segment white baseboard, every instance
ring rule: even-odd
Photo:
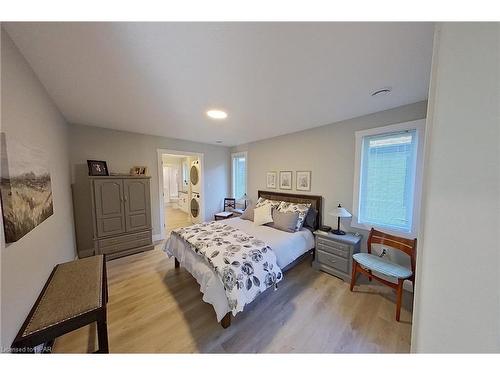
[[[155,242],[163,240],[165,240],[166,236],[165,238],[164,234],[154,234],[152,237],[152,241]]]

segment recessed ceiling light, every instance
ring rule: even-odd
[[[388,95],[392,90],[392,88],[390,87],[385,87],[380,89],[379,89],[371,93],[372,98],[373,97],[375,96],[379,96]]]
[[[228,114],[224,111],[215,109],[211,109],[206,112],[207,116],[214,119],[223,119],[227,118]]]
[[[223,142],[221,140],[217,140],[216,143],[220,144]]]

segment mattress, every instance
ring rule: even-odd
[[[200,286],[200,290],[203,295],[203,300],[213,306],[219,322],[230,310],[225,292],[219,278],[215,272],[204,259],[192,251],[189,244],[176,235],[172,235],[167,242],[164,249],[169,257],[175,256],[180,263],[197,281]],[[311,231],[306,229],[293,233],[284,232],[267,226],[256,226],[252,221],[244,220],[237,218],[232,218],[224,221],[225,224],[241,230],[267,243],[272,249],[276,256],[278,266],[283,269],[303,254],[314,248],[314,237]]]

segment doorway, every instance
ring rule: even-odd
[[[158,151],[158,160],[160,203],[160,217],[163,229],[162,237],[164,238],[169,236],[172,230],[187,226],[202,221],[204,211],[203,192],[203,154],[162,149]]]

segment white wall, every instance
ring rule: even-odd
[[[293,190],[288,192],[322,195],[323,199],[323,223],[336,228],[336,218],[326,214],[340,203],[352,213],[355,152],[355,131],[426,118],[426,102],[424,101],[312,129],[252,143],[232,148],[232,152],[243,151],[248,151],[248,195],[255,202],[258,189],[266,190],[266,171],[278,171],[283,170],[293,171]],[[295,171],[308,170],[312,171],[312,188],[310,192],[296,192],[295,187]],[[344,229],[364,234],[363,246],[365,249],[368,232],[355,228],[349,228],[350,219],[342,221]],[[404,264],[409,264],[409,259],[389,254],[394,260]]]
[[[418,255],[412,346],[413,352],[500,352],[500,182],[499,93],[500,89],[499,24],[457,23],[446,23],[438,26],[435,39],[429,108],[424,185],[423,228]]]
[[[74,241],[74,234],[70,185],[70,171],[68,159],[68,129],[65,121],[30,68],[5,31],[2,28],[1,46],[1,131],[6,133],[8,137],[19,139],[46,151],[49,155],[54,214],[16,242],[6,245],[4,241],[4,234],[2,226],[1,257],[1,347],[4,350],[10,347],[12,341],[36,299],[55,264],[71,260],[76,256]]]
[[[151,177],[151,196],[153,235],[160,235],[160,219],[158,171],[158,149],[165,149],[200,153],[204,153],[204,165],[205,219],[211,219],[214,213],[221,210],[223,200],[230,192],[229,186],[230,166],[230,152],[228,147],[218,146],[175,139],[107,129],[96,127],[80,125],[70,125],[70,158],[74,183],[77,176],[87,174],[86,159],[106,160],[110,172],[128,174],[131,167],[135,165],[148,167]]]

